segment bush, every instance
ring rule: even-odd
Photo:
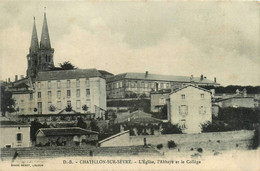
[[[257,149],[258,148],[260,144],[259,143],[259,127],[255,129],[253,139],[252,137],[252,142],[249,147],[249,148],[253,149]]]
[[[157,146],[157,150],[158,148],[159,150],[163,148],[163,145],[162,144],[158,144]]]
[[[212,123],[208,122],[201,125],[202,129],[202,132],[218,132],[229,131],[231,130],[229,126],[223,122],[219,122],[213,121]]]
[[[178,125],[172,125],[171,123],[167,123],[164,128],[162,132],[162,134],[182,134],[182,132],[180,128],[179,129]]]
[[[72,111],[72,107],[73,106],[70,105],[66,106],[65,111],[67,112],[71,112]]]
[[[168,148],[176,148],[177,146],[173,140],[169,141],[168,142]]]
[[[202,148],[198,148],[197,150],[200,154],[201,152],[202,154],[203,150]]]

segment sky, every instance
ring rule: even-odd
[[[98,2],[92,1],[54,1],[0,1],[0,79],[5,80],[9,77],[14,81],[14,75],[26,75],[27,63],[26,55],[28,54],[31,39],[33,20],[35,15],[38,37],[40,41],[45,6],[52,48],[54,48],[54,62],[56,66],[65,61],[69,61],[79,68],[95,68],[116,74],[128,72],[147,72],[155,74],[176,75],[188,76],[193,75],[198,77],[202,74],[212,81],[215,76],[221,85],[260,85],[259,13],[260,13],[259,3],[255,2],[160,2],[145,1],[141,2],[108,2],[102,1]]]

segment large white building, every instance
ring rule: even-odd
[[[212,122],[211,96],[211,92],[208,90],[192,85],[189,85],[170,93],[170,98],[168,104],[168,120],[174,125],[178,124],[177,125],[181,128],[184,133],[200,133],[201,131],[201,124],[207,123],[208,122]]]
[[[99,110],[106,110],[106,91],[105,87],[106,85],[105,80],[99,72],[95,69],[75,69],[77,70],[55,71],[39,72],[35,82],[35,91],[34,96],[35,100],[35,106],[37,106],[37,114],[59,113],[68,106],[71,106],[73,110],[78,113],[82,113],[86,112],[95,113]],[[87,106],[87,111],[84,111],[82,107],[85,105]]]

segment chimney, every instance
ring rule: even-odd
[[[9,77],[8,79],[8,83],[12,82],[11,81]]]
[[[216,84],[216,77],[214,77],[214,81]]]
[[[202,73],[200,79],[202,81],[204,77],[203,77]]]
[[[24,75],[20,75],[20,79],[23,79],[24,77]]]
[[[19,80],[18,79],[18,75],[15,75],[15,81]]]
[[[193,81],[193,75],[191,75],[190,80],[191,81]]]
[[[247,91],[244,87],[243,92],[243,97],[247,97]]]
[[[145,74],[145,79],[148,75],[148,71],[146,71]]]

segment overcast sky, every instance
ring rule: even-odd
[[[0,59],[1,75],[0,79],[4,80],[9,77],[13,80],[15,75],[26,75],[27,63],[26,55],[28,55],[31,38],[33,22],[33,16],[35,16],[38,36],[39,41],[40,39],[43,20],[44,7],[46,6],[47,19],[52,47],[55,49],[54,56],[55,65],[68,60],[79,68],[95,68],[109,71],[114,74],[129,72],[147,72],[156,74],[198,76],[203,74],[212,80],[216,77],[218,82],[223,85],[260,85],[259,26],[259,3],[253,2],[181,2],[177,3],[169,2],[69,2],[0,2]]]

